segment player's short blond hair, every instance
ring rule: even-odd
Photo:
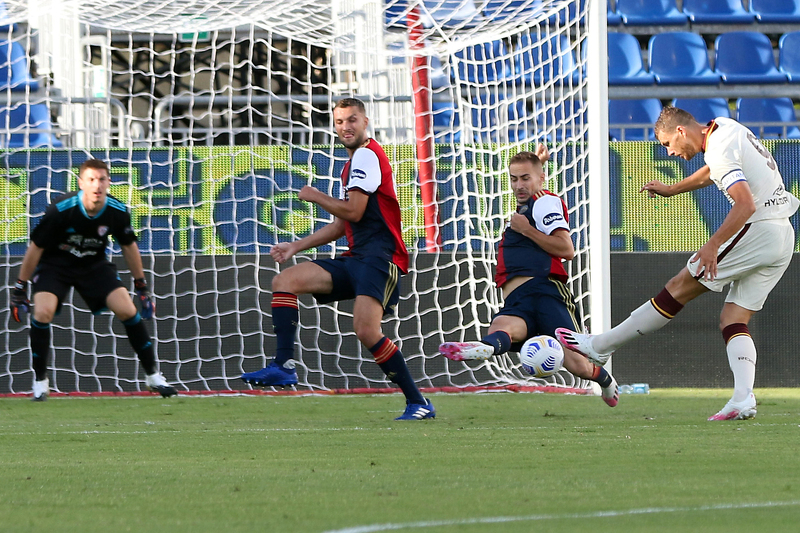
[[[363,114],[366,114],[366,107],[363,101],[357,98],[349,97],[338,100],[333,109],[342,108],[355,107],[359,109]]]
[[[531,163],[535,165],[542,166],[543,164],[539,157],[535,153],[528,151],[523,151],[516,154],[509,159],[509,164],[523,163],[527,162]]]
[[[655,124],[654,129],[657,136],[659,132],[672,133],[679,126],[688,126],[696,122],[696,120],[691,113],[679,108],[671,106],[665,106],[662,110]]]

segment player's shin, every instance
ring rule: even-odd
[[[30,332],[30,342],[32,357],[32,364],[35,375],[36,381],[41,381],[47,378],[47,369],[51,338],[51,328],[49,323],[41,323],[32,318]]]
[[[149,334],[142,320],[141,314],[137,313],[134,317],[122,322],[125,328],[130,342],[139,359],[146,374],[150,375],[158,372],[152,339]]]
[[[677,302],[665,288],[655,297],[633,311],[627,319],[607,332],[593,337],[591,346],[600,353],[611,353],[628,342],[638,337],[654,332],[666,326],[677,313],[682,309],[683,305]]]
[[[379,366],[389,379],[401,389],[408,402],[412,404],[426,404],[427,402],[422,395],[412,377],[402,354],[395,344],[385,336],[380,341],[373,346],[369,348]]]
[[[288,361],[293,359],[295,338],[299,320],[298,300],[295,294],[280,292],[274,292],[272,299],[272,307],[273,330],[276,335],[276,342],[275,363],[280,366],[284,366]]]
[[[749,333],[747,325],[742,323],[728,325],[723,330],[723,337],[726,343],[726,350],[731,370],[734,376],[734,393],[731,401],[740,402],[745,400],[753,390],[755,375],[757,354],[755,345]]]

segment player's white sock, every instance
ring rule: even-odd
[[[592,338],[592,346],[598,353],[611,353],[631,340],[638,337],[654,332],[668,324],[671,320],[656,310],[649,300],[632,312],[628,318],[610,330]]]
[[[753,389],[754,384],[757,354],[753,339],[748,335],[738,335],[730,338],[726,346],[726,350],[729,360],[729,364],[734,376],[734,393],[732,398],[734,402],[740,402],[746,399]]]

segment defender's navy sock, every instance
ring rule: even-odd
[[[293,359],[294,351],[295,337],[299,319],[298,300],[297,296],[291,293],[279,292],[273,293],[271,306],[272,310],[273,330],[276,335],[276,340],[277,344],[274,362],[281,367],[288,361]]]
[[[480,340],[480,341],[493,347],[494,351],[494,355],[499,355],[505,353],[510,350],[512,342],[509,334],[501,330],[487,335]]]
[[[418,388],[412,377],[402,354],[395,344],[390,340],[384,336],[379,342],[369,349],[379,366],[391,381],[399,386],[409,403],[425,405],[427,403]]]
[[[602,387],[607,387],[611,385],[612,381],[611,375],[602,367],[598,366],[595,366],[593,372],[591,380],[596,382]]]

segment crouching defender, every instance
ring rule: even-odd
[[[24,256],[17,281],[11,293],[11,314],[20,323],[23,313],[29,311],[28,286],[32,279],[33,305],[30,332],[30,344],[35,380],[33,386],[33,401],[44,401],[50,391],[47,370],[51,339],[51,323],[71,288],[75,288],[95,315],[109,308],[121,321],[146,374],[146,386],[165,397],[177,395],[176,389],[169,385],[158,369],[152,340],[143,321],[152,318],[156,306],[145,281],[142,261],[127,206],[108,194],[110,183],[109,167],[102,161],[90,158],[80,166],[78,181],[80,190],[62,195],[50,205],[39,223],[32,231],[30,244]],[[105,255],[109,244],[109,236],[113,236],[119,245],[133,277],[136,293],[142,309],[140,314],[118,276],[116,268]]]
[[[520,152],[511,158],[508,169],[511,188],[517,200],[517,208],[503,234],[499,247],[495,281],[503,293],[505,305],[493,318],[487,334],[480,342],[445,342],[439,348],[441,354],[454,361],[484,359],[510,351],[518,351],[528,338],[538,335],[554,336],[556,328],[567,327],[576,330],[578,326],[577,307],[566,283],[568,277],[561,260],[571,260],[575,252],[569,229],[567,208],[561,199],[544,189],[546,178],[542,164],[550,158],[546,147],[540,144],[535,152]],[[597,382],[600,386],[603,400],[611,407],[617,406],[619,396],[617,383],[608,371],[565,346],[564,367],[578,377]]]

